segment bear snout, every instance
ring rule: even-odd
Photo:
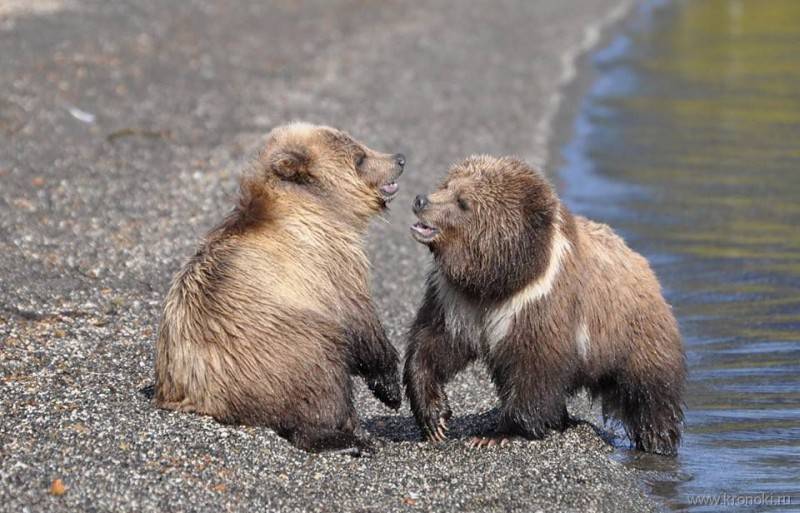
[[[412,208],[414,214],[420,214],[428,204],[428,200],[427,196],[420,194],[415,197]]]
[[[406,158],[402,153],[398,153],[393,156],[393,158],[400,170],[398,176],[403,172],[404,167],[406,163]]]

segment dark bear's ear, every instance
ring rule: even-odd
[[[542,179],[537,179],[529,184],[526,188],[522,205],[523,221],[524,230],[528,238],[541,242],[547,239],[551,229],[556,219],[558,208],[558,201],[550,185]]]
[[[304,149],[288,149],[278,151],[271,157],[269,166],[271,171],[280,179],[297,183],[304,183],[310,180],[310,157]]]

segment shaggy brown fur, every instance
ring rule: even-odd
[[[389,407],[398,408],[401,400],[397,370],[397,352],[387,339],[370,297],[368,267],[362,240],[370,219],[381,211],[398,190],[395,181],[403,169],[405,157],[375,152],[336,129],[299,123],[273,129],[252,168],[242,179],[239,206],[216,228],[210,232],[193,257],[175,277],[165,303],[156,348],[156,404],[163,408],[210,415],[223,422],[268,425],[299,447],[311,451],[338,449],[356,451],[368,448],[351,400],[351,373],[364,377],[374,394]]]
[[[676,321],[646,260],[628,247],[609,227],[572,214],[561,204],[545,178],[520,160],[475,156],[454,167],[442,187],[428,197],[418,196],[413,207],[420,221],[411,228],[416,239],[431,248],[435,266],[428,279],[425,297],[412,328],[405,362],[404,381],[412,409],[426,438],[442,440],[451,413],[443,386],[468,364],[479,357],[487,364],[501,400],[501,421],[492,437],[471,440],[472,446],[491,445],[510,436],[541,437],[550,429],[564,429],[568,422],[566,398],[584,386],[603,400],[604,412],[620,420],[638,449],[663,454],[675,454],[680,437],[685,369],[684,353]]]

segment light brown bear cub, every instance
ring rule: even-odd
[[[270,426],[300,448],[311,451],[340,450],[357,454],[370,447],[351,402],[351,373],[362,376],[378,399],[396,410],[401,403],[396,350],[387,339],[369,293],[369,268],[362,241],[370,219],[381,212],[398,191],[396,181],[406,164],[403,155],[378,153],[341,131],[328,127],[297,123],[273,129],[252,168],[242,178],[239,205],[206,237],[193,257],[175,277],[165,303],[156,348],[156,404],[163,408],[209,415],[223,422]]]
[[[470,439],[470,446],[502,445],[511,437],[539,438],[550,429],[563,430],[569,422],[565,400],[579,388],[586,388],[596,397],[602,398],[604,414],[620,419],[636,448],[653,453],[675,454],[680,437],[685,369],[684,351],[675,319],[646,260],[632,250],[607,226],[570,213],[541,174],[517,159],[477,156],[454,166],[444,184],[433,195],[416,197],[413,209],[420,221],[411,227],[415,239],[429,247],[435,260],[423,302],[411,329],[403,378],[414,415],[427,439],[443,440],[451,412],[443,386],[473,360],[482,359],[488,367],[500,399],[501,420],[491,435]]]

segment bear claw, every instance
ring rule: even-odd
[[[476,436],[470,437],[466,443],[466,446],[471,449],[475,448],[477,449],[496,446],[505,447],[509,445],[516,437],[505,435],[494,435],[492,436]]]

